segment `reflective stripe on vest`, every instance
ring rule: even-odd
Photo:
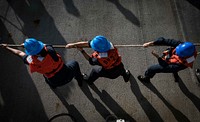
[[[117,48],[113,48],[115,49],[112,49],[108,51],[105,53],[100,53],[96,51],[92,54],[93,59],[94,58],[97,58],[99,63],[101,64],[103,68],[108,69],[114,68],[114,67],[119,65],[121,62],[121,57],[118,53],[118,52]]]
[[[27,59],[27,61],[29,64],[30,69],[31,73],[36,72],[40,73],[46,76],[47,78],[51,78],[52,77],[62,68],[64,63],[63,62],[60,55],[58,53],[57,55],[59,59],[57,62],[54,61],[52,57],[48,54],[44,57],[32,56],[28,56]]]
[[[185,65],[187,67],[191,67],[192,69],[193,63],[194,61],[197,56],[197,51],[194,52],[193,56],[187,57],[182,58],[177,55],[176,54],[176,50],[175,48],[171,48],[163,52],[163,58],[162,56],[163,60],[164,60],[169,64],[177,63]]]

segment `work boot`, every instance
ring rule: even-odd
[[[83,73],[82,72],[81,77],[82,78],[78,79],[77,80],[79,87],[81,87],[84,79],[84,76],[87,75]]]
[[[194,70],[196,71],[196,75],[199,76],[200,74],[200,69],[198,69]]]
[[[86,74],[85,73],[83,77],[83,81],[84,81],[89,85],[93,85],[93,82],[89,81],[88,79],[88,75]]]
[[[124,81],[127,82],[129,81],[130,77],[131,74],[129,70],[125,70],[125,72],[123,76]]]
[[[200,84],[200,69],[196,69],[195,72],[197,73],[195,73],[198,81]]]
[[[150,83],[150,78],[142,75],[139,75],[137,78],[142,82],[146,83]]]

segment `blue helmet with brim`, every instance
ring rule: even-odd
[[[90,43],[91,48],[96,51],[101,52],[108,52],[106,51],[110,50],[111,46],[111,42],[107,40],[104,36],[98,35],[100,36],[96,36],[95,39],[94,37]]]
[[[194,53],[196,49],[195,50],[195,45],[193,43],[189,42],[185,42],[180,44],[176,47],[176,54],[181,57],[189,57],[193,55],[194,55]]]
[[[26,39],[24,43],[25,53],[28,55],[37,55],[44,47],[44,43],[42,43],[42,42],[37,40],[33,38],[30,38]]]

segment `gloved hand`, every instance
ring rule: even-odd
[[[143,47],[147,48],[146,47],[153,45],[154,42],[152,41],[150,42],[145,43],[144,42]]]
[[[0,47],[3,47],[4,48],[8,46],[8,44],[0,44]]]

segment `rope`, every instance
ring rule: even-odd
[[[122,48],[123,47],[143,47],[143,45],[113,45],[116,47]],[[14,44],[8,44],[9,47],[24,47],[22,45]],[[55,48],[64,48],[67,46],[65,45],[51,45]],[[200,43],[194,43],[195,46],[200,46]],[[165,45],[150,45],[153,46],[167,46]],[[82,47],[85,48],[89,48],[87,47]],[[0,45],[1,47],[1,43]]]
[[[125,47],[143,47],[143,45],[116,45],[114,46],[120,48]],[[23,45],[22,45],[9,44],[6,46],[11,47],[23,47]],[[55,48],[64,48],[67,46],[65,45],[51,45]],[[200,43],[196,43],[193,45],[197,46],[200,46]],[[165,45],[151,45],[154,46],[167,46]],[[199,56],[200,52],[197,52],[197,56],[198,54]],[[85,48],[90,48],[88,47],[82,47]],[[2,45],[1,43],[0,46]]]
[[[120,47],[118,48],[127,47],[143,47],[143,45],[115,45],[115,47]],[[55,48],[64,48],[67,46],[65,45],[51,45]],[[20,45],[8,44],[8,47],[23,47],[23,45]],[[193,45],[197,46],[200,46],[200,43],[196,43]],[[165,45],[151,45],[154,46],[167,46]],[[200,52],[197,52],[198,56],[200,53]],[[85,48],[90,48],[88,47],[82,47]],[[1,43],[0,46],[2,45]]]

